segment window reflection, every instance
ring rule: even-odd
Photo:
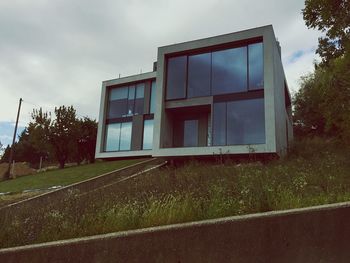
[[[125,123],[121,123],[120,141],[120,151],[126,150],[130,150],[131,148],[131,141],[132,123],[130,122],[123,122]]]
[[[213,95],[224,94],[238,92],[242,92],[247,90],[247,47],[239,47],[241,48],[236,48],[219,51],[212,53],[212,87]]]
[[[167,80],[166,99],[176,99],[185,98],[186,96],[186,83],[187,61],[187,56],[182,56],[178,57],[170,58],[168,59],[167,74]]]
[[[264,101],[264,98],[255,99],[227,102],[227,145],[244,144],[258,144],[265,143],[265,129],[264,106]]]
[[[251,144],[261,144],[265,143],[265,127],[264,104],[264,98],[258,98],[260,99],[239,100],[235,101],[215,103],[213,109],[213,145],[228,145]]]
[[[128,97],[128,87],[121,87],[114,89],[110,90],[109,99],[108,118],[116,118],[126,114],[127,113]]]
[[[214,103],[213,108],[213,131],[212,135],[213,141],[213,145],[226,145],[226,104],[227,103],[224,102],[220,103]]]
[[[119,151],[120,132],[120,123],[113,123],[115,124],[110,124],[106,126],[106,132],[105,147],[105,151]]]
[[[183,146],[186,147],[194,147],[198,146],[198,120],[185,120],[184,123],[184,139]]]
[[[143,83],[136,85],[136,91],[135,108],[135,114],[143,114],[144,110],[144,90],[145,84]]]
[[[151,120],[145,120],[144,122],[143,139],[143,145],[142,149],[147,150],[148,150],[152,149],[153,139],[153,129],[154,123],[153,119]]]
[[[188,67],[188,97],[210,96],[210,85],[211,63],[211,53],[201,54],[197,55],[189,56]]]
[[[261,43],[255,43],[257,44],[253,44],[249,45],[248,49],[249,59],[249,89],[252,90],[261,89],[264,87],[263,68],[263,44]]]
[[[188,98],[243,92],[250,90],[264,89],[263,58],[263,42],[258,43],[250,44],[245,46],[204,53],[193,55],[174,57],[168,59],[167,73],[166,96],[166,100],[177,99],[181,99],[186,98],[186,93]]]
[[[115,151],[130,150],[131,146],[131,139],[132,123],[130,122],[126,122],[122,123],[114,123],[106,125],[106,132],[105,147],[105,151]]]

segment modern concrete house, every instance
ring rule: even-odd
[[[110,158],[143,156],[166,157],[189,156],[210,156],[218,154],[252,154],[250,153],[284,155],[293,136],[291,109],[291,100],[281,60],[281,50],[274,34],[272,25],[247,30],[158,48],[158,55],[153,72],[105,81],[102,85],[102,90],[96,150],[96,158]]]

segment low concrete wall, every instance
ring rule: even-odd
[[[69,185],[53,191],[36,196],[32,198],[28,199],[2,207],[0,207],[0,220],[3,216],[7,215],[9,216],[17,214],[18,211],[29,209],[29,210],[36,209],[43,207],[49,204],[53,205],[53,204],[61,202],[62,200],[69,192],[76,191],[80,193],[85,193],[99,188],[109,184],[117,180],[127,177],[147,168],[149,166],[157,164],[163,161],[159,159],[153,158],[147,160],[112,171],[90,179]]]
[[[349,262],[350,256],[350,202],[344,203],[284,211],[232,217],[205,221],[116,233],[91,237],[0,250],[0,262],[118,262],[304,262]]]

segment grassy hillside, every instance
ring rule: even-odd
[[[26,176],[11,180],[4,181],[0,182],[0,192],[19,192],[24,190],[33,189],[45,189],[54,186],[64,186],[84,180],[130,165],[142,161],[139,159],[134,160],[125,160],[109,162],[97,162],[93,164],[90,164],[49,171],[40,173],[33,175]]]
[[[275,210],[286,209],[344,201],[350,201],[350,168],[349,149],[344,149],[342,144],[334,141],[315,138],[298,142],[287,158],[273,161],[267,164],[256,162],[236,163],[228,160],[225,164],[210,164],[191,162],[179,168],[171,167],[151,172],[147,174],[94,193],[90,195],[80,195],[73,192],[64,199],[61,206],[49,207],[34,211],[24,211],[20,214],[11,216],[13,218],[0,218],[0,244],[4,247],[62,239],[168,224]]]

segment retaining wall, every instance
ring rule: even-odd
[[[277,212],[270,212],[244,216],[240,216],[182,224],[108,234],[90,237],[0,250],[0,262],[133,262],[304,262],[349,262],[350,256],[350,202]]]

